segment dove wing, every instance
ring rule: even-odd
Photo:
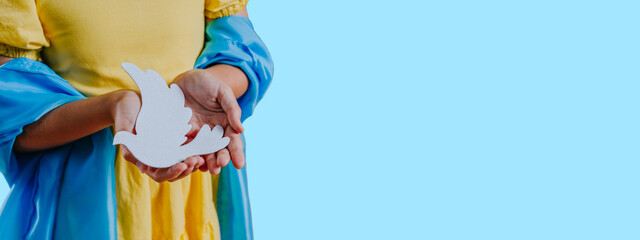
[[[180,158],[186,158],[190,156],[208,154],[216,152],[228,145],[230,141],[229,137],[223,137],[224,131],[220,125],[216,125],[212,130],[209,125],[205,124],[202,127],[195,138],[191,142],[180,147]]]
[[[185,101],[183,92],[177,85],[172,84],[170,89],[163,78],[156,72],[150,69],[143,71],[135,65],[130,63],[123,63],[122,66],[132,78],[140,90],[142,101],[142,105],[136,121],[136,128],[137,135],[145,136],[154,139],[162,139],[167,146],[179,146],[187,140],[185,136],[191,128],[188,123],[192,115],[191,109],[184,107]]]

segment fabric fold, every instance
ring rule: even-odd
[[[66,103],[86,98],[43,63],[25,58],[16,58],[0,67],[0,145],[0,170],[9,184],[11,190],[4,203],[0,217],[0,235],[7,239],[116,239],[116,205],[114,171],[115,147],[111,146],[112,138],[111,130],[107,128],[71,143],[44,151],[22,153],[13,151],[14,138],[21,133],[23,127],[37,120],[48,112]]]

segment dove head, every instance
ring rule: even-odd
[[[115,133],[113,145],[120,144],[125,146],[136,159],[149,166],[159,168],[164,168],[169,167],[179,162],[183,161],[185,157],[180,156],[178,152],[167,151],[167,149],[172,149],[172,147],[164,146],[156,146],[154,141],[150,141],[132,133],[124,131]]]
[[[144,149],[148,149],[153,146],[149,146],[148,142],[145,141],[138,136],[126,131],[121,131],[116,133],[114,137],[113,145],[120,144],[126,146],[130,153],[139,160],[146,159],[155,158],[159,157],[153,154],[156,151],[144,151]]]
[[[126,146],[131,147],[131,146],[135,141],[134,142],[135,135],[129,132],[124,131],[120,131],[116,133],[114,137],[113,145],[121,144]]]

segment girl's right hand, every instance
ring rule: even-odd
[[[141,173],[146,174],[154,180],[158,182],[170,181],[171,182],[175,181],[187,176],[195,170],[197,170],[205,163],[201,158],[193,157],[188,158],[184,161],[167,168],[158,168],[150,167],[135,158],[128,149],[124,145],[120,145],[123,157],[129,162],[137,166]],[[127,90],[123,90],[112,93],[114,96],[112,104],[112,115],[115,132],[126,131],[135,134],[134,126],[141,106],[141,100],[139,94],[133,91]]]

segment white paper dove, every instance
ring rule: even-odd
[[[230,141],[228,137],[222,137],[224,132],[221,126],[215,126],[212,131],[209,125],[203,125],[194,140],[184,145],[187,139],[186,135],[192,128],[188,123],[192,115],[191,109],[185,106],[185,97],[179,86],[172,84],[169,88],[161,76],[156,72],[150,69],[144,71],[133,64],[125,62],[120,64],[136,83],[139,88],[142,100],[141,108],[136,121],[135,128],[136,134],[124,131],[117,132],[114,138],[113,145],[120,144],[125,145],[138,160],[149,166],[159,168],[166,168],[184,160],[190,156],[214,153],[228,145]]]

